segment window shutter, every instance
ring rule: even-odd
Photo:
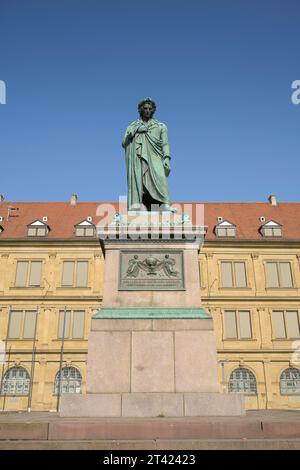
[[[84,337],[84,328],[85,312],[83,311],[74,311],[73,314],[73,325],[72,338],[75,339],[79,339]]]
[[[220,237],[226,237],[226,229],[224,228],[218,228],[217,231],[217,235]]]
[[[284,314],[286,315],[286,321],[287,337],[290,338],[299,338],[300,334],[299,333],[299,329],[298,312],[296,311],[288,311]]]
[[[267,283],[267,287],[279,287],[279,283],[277,267],[277,263],[273,262],[268,262],[266,263]]]
[[[285,326],[284,319],[284,312],[282,311],[273,311],[272,314],[273,321],[275,333],[275,337],[279,339],[281,338],[285,338],[286,336]]]
[[[221,263],[222,281],[222,287],[233,287],[232,274],[232,263],[230,262],[223,262]]]
[[[237,330],[236,319],[236,315],[235,311],[225,311],[225,318],[226,338],[229,339],[236,339],[237,337]]]
[[[94,228],[86,228],[85,235],[88,236],[93,236],[94,234]]]
[[[24,326],[24,331],[23,338],[26,339],[34,339],[36,322],[37,316],[37,312],[35,311],[26,311],[25,313]]]
[[[28,265],[28,261],[19,261],[17,262],[16,281],[16,287],[25,287],[26,285],[27,279]]]
[[[88,270],[88,262],[86,261],[78,261],[77,264],[77,270],[76,283],[76,287],[85,287],[87,286]]]
[[[74,272],[74,261],[65,261],[63,265],[63,271],[62,286],[71,287],[73,286]]]
[[[64,338],[69,338],[70,336],[70,330],[71,316],[71,312],[69,311],[60,311],[59,314],[59,319],[58,338],[61,339],[62,339],[63,335],[64,317],[65,314],[65,323]]]
[[[37,228],[37,236],[45,236],[46,234],[46,227],[40,227],[42,228]]]
[[[76,228],[76,236],[84,236],[84,228]]]
[[[236,286],[237,287],[246,287],[247,283],[246,282],[245,262],[235,262],[234,264],[235,268]]]
[[[238,313],[239,317],[240,337],[240,339],[250,339],[252,338],[251,325],[250,316],[250,312],[248,311],[239,311]]]
[[[290,263],[288,262],[280,262],[279,264],[280,268],[281,280],[281,287],[293,287],[292,281],[291,268]]]
[[[22,311],[11,311],[10,314],[8,337],[10,339],[19,339],[21,336],[21,329],[23,313]]]
[[[227,228],[227,236],[230,237],[235,237],[236,233],[236,231],[235,227],[231,227],[233,228]]]
[[[31,262],[30,271],[29,286],[40,286],[41,282],[41,274],[42,262],[40,261],[33,261]]]
[[[28,230],[28,236],[36,236],[36,228],[32,227],[29,227]]]

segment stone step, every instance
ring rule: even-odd
[[[300,439],[300,414],[291,414],[282,418],[273,419],[265,417],[253,419],[249,417],[235,418],[196,418],[169,419],[165,418],[149,419],[125,419],[57,418],[40,421],[35,420],[32,415],[24,416],[22,420],[18,422],[18,418],[2,416],[0,422],[0,442],[6,440],[16,441],[20,440],[25,441],[99,441],[163,441],[206,440],[248,440],[253,439],[257,440],[266,439]]]
[[[83,440],[70,441],[68,440],[54,440],[50,441],[44,440],[18,440],[0,441],[0,450],[104,450],[118,451],[127,450],[135,451],[142,450],[156,451],[160,450],[164,451],[187,450],[193,451],[200,450],[300,450],[300,439],[265,439],[205,440],[188,440]]]

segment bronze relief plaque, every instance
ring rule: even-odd
[[[142,290],[146,291],[165,290],[185,290],[184,277],[184,269],[183,250],[120,250],[119,281],[119,290]]]

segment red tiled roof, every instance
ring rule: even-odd
[[[97,224],[104,216],[96,215],[99,206],[103,209],[113,206],[118,212],[118,202],[78,202],[74,207],[68,202],[5,202],[0,203],[0,215],[3,219],[0,224],[5,229],[0,235],[0,241],[6,239],[27,239],[27,225],[38,219],[42,221],[42,216],[47,216],[47,224],[50,228],[47,239],[76,239],[74,226],[89,216],[93,216],[93,223]],[[270,203],[254,202],[197,202],[190,203],[194,207],[198,204],[204,204],[204,223],[208,228],[205,240],[216,240],[214,228],[218,223],[217,217],[221,217],[229,221],[237,226],[237,240],[263,240],[259,230],[263,223],[258,219],[263,215],[266,221],[274,220],[283,226],[283,240],[300,240],[300,203],[295,202],[280,202],[274,207]],[[10,211],[11,215],[7,218],[9,205],[19,210]]]

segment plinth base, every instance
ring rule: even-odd
[[[69,417],[131,417],[141,418],[156,417],[190,417],[213,416],[240,416],[245,414],[244,397],[238,394],[233,395],[216,393],[126,393],[122,394],[92,394],[82,395],[74,394],[61,397],[60,416]]]
[[[138,418],[155,417],[239,416],[245,414],[244,396],[239,394],[219,394],[217,357],[212,318],[208,315],[201,318],[154,318],[149,315],[143,318],[121,318],[114,312],[110,312],[110,318],[101,318],[101,310],[92,321],[92,329],[89,341],[87,395],[62,395],[60,405],[60,416],[105,417],[134,417]]]

